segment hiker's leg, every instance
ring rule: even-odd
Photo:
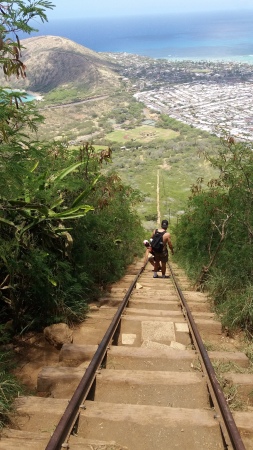
[[[148,260],[153,267],[154,267],[155,263],[154,261],[154,257],[151,253],[148,259]]]
[[[161,268],[162,274],[162,276],[164,276],[166,272],[166,262],[162,261],[161,264],[162,270]]]
[[[166,267],[168,260],[168,253],[166,249],[165,250],[163,253],[163,254],[160,259],[161,263],[162,270],[161,268],[162,273],[162,277],[164,278],[166,277],[165,273],[166,275]]]
[[[156,254],[154,256],[154,277],[156,277],[160,266],[160,256]]]

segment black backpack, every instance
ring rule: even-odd
[[[161,232],[160,232],[156,229],[155,233],[153,237],[153,239],[151,243],[152,250],[155,252],[160,253],[163,251],[163,236],[165,233],[165,231]]]

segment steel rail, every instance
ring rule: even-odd
[[[218,381],[213,367],[194,320],[192,314],[180,288],[176,280],[176,278],[170,263],[168,263],[172,276],[173,280],[181,301],[189,323],[192,334],[193,339],[196,346],[199,351],[204,365],[218,405],[223,418],[224,424],[230,439],[232,445],[234,450],[246,450],[242,440],[240,434],[228,405],[220,385]]]
[[[120,322],[122,314],[128,302],[130,296],[136,284],[139,277],[143,271],[147,263],[147,261],[135,277],[123,299],[105,334],[94,355],[69,403],[66,409],[48,443],[45,450],[60,450],[62,446],[66,447],[66,441],[71,433],[80,413],[80,408],[89,393],[95,378],[96,372],[99,368],[107,352],[108,346],[116,331]]]

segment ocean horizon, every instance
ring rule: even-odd
[[[103,18],[90,18],[66,20],[56,20],[35,25],[39,29],[39,33],[33,33],[29,36],[53,35],[67,38],[97,52],[110,52],[119,53],[123,52],[156,58],[165,58],[169,60],[213,60],[236,61],[253,63],[253,11],[230,12],[192,13],[162,15]],[[21,38],[30,37],[22,34]]]

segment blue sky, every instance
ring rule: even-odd
[[[55,7],[53,11],[49,10],[47,14],[49,20],[55,19],[68,18],[95,17],[115,16],[147,14],[160,14],[174,12],[203,11],[226,10],[244,10],[246,9],[253,10],[253,0],[70,0],[51,0]]]

